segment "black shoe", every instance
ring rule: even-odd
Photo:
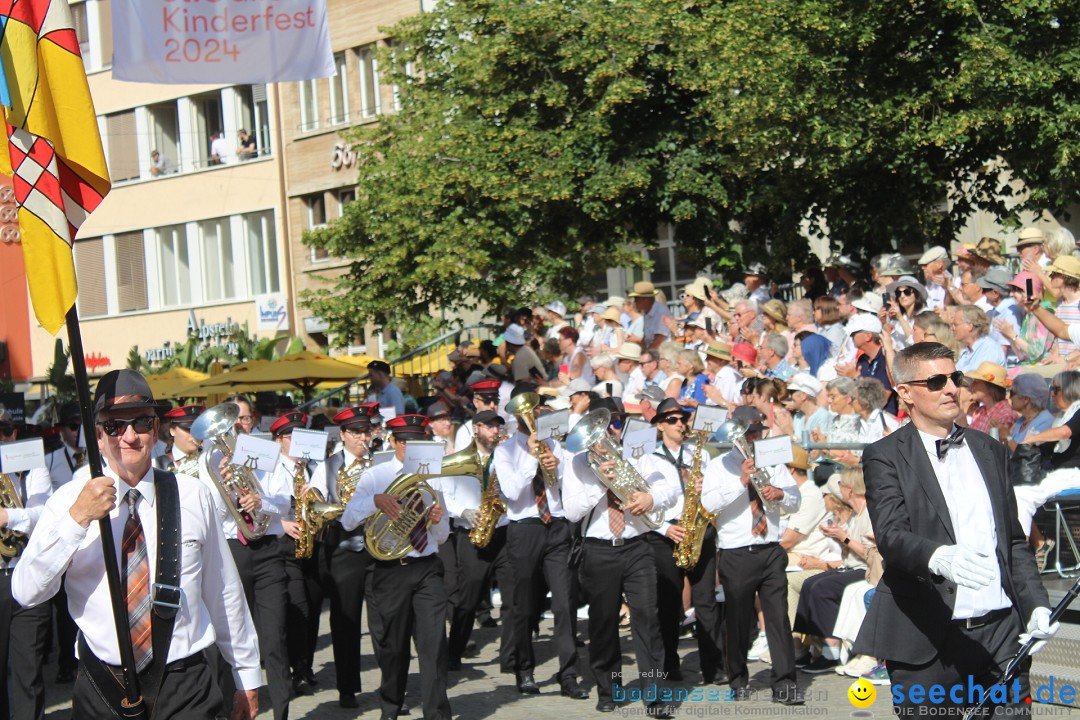
[[[589,692],[579,685],[578,680],[574,677],[571,677],[561,682],[561,695],[578,700],[584,700],[589,698]]]
[[[586,642],[582,639],[580,638],[576,638],[575,641],[575,646],[578,647],[584,647],[586,646]]]
[[[839,665],[839,659],[831,660],[824,657],[824,655],[820,655],[810,663],[801,668],[802,671],[809,674],[819,674],[831,671]]]
[[[680,668],[667,673],[667,680],[673,682],[683,682],[683,676]]]
[[[407,716],[411,714],[411,708],[406,697],[403,701],[402,705],[398,713],[398,717]]]
[[[343,693],[339,693],[339,706],[343,708],[354,709],[359,707],[359,703],[354,693],[341,692]]]
[[[705,686],[714,684],[719,686],[727,684],[729,681],[728,675],[722,671],[717,672],[711,672],[707,674],[703,674],[701,685]]]
[[[55,680],[56,684],[68,684],[74,682],[75,678],[75,674],[73,670],[60,669],[57,673]]]
[[[293,679],[293,686],[294,692],[297,697],[314,695],[314,692],[309,683],[303,678],[298,677]]]
[[[795,663],[796,668],[803,668],[810,664],[815,659],[813,654],[808,648],[796,658]]]
[[[794,705],[801,705],[805,703],[805,693],[799,688],[793,685],[778,690],[774,690],[772,696],[772,702],[791,706]]]
[[[596,706],[596,711],[604,713],[611,713],[615,711],[617,707],[615,702],[609,699],[608,700],[600,699]]]
[[[318,685],[318,682],[314,673],[310,667],[302,671],[302,675],[303,679],[307,681],[309,685],[313,686],[313,687]]]
[[[462,664],[461,660],[457,659],[450,659],[448,662],[448,671],[460,671],[462,668]]]
[[[478,647],[476,643],[471,641],[466,644],[461,657],[468,658],[475,658],[479,656],[479,652]]]
[[[732,688],[732,692],[731,699],[737,701],[746,701],[754,699],[754,693],[747,687],[741,687],[739,688]]]
[[[532,671],[522,671],[517,673],[517,688],[519,693],[533,695],[541,693],[539,687],[535,681]]]
[[[493,628],[498,627],[498,621],[489,615],[484,619],[480,623],[480,627],[485,628]]]

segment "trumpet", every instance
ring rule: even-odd
[[[616,495],[623,505],[630,504],[632,496],[638,493],[651,493],[651,488],[634,466],[623,458],[621,450],[607,430],[612,413],[604,408],[588,412],[575,426],[566,437],[566,449],[574,453],[588,451],[587,460],[590,468],[599,480]],[[651,529],[657,529],[664,520],[665,511],[654,509],[638,517]],[[614,477],[609,478],[600,470],[600,466],[609,461],[614,463]]]
[[[439,473],[430,474],[412,473],[404,474],[395,479],[384,492],[389,495],[398,496],[402,510],[397,518],[392,519],[381,511],[377,511],[365,524],[365,545],[372,557],[380,561],[397,560],[404,557],[414,549],[411,538],[414,529],[421,523],[426,523],[426,527],[430,527],[429,511],[438,503],[438,496],[426,481],[430,478],[465,475],[480,479],[483,471],[474,441],[463,450],[444,457]]]
[[[724,422],[715,432],[715,436],[720,443],[731,442],[744,459],[754,460],[754,449],[745,437],[748,428],[738,420],[731,419]],[[766,499],[763,493],[764,488],[770,485],[770,479],[766,471],[755,466],[750,475],[750,481],[766,512],[775,512],[779,510],[779,506],[777,502]]]
[[[260,487],[251,467],[230,464],[231,475],[228,480],[222,479],[211,463],[212,452],[207,451],[202,454],[203,468],[219,490],[239,531],[248,542],[260,539],[267,531],[273,519],[269,513],[259,511],[249,514],[240,509],[240,497],[250,493],[260,494]],[[211,440],[214,447],[222,452],[227,462],[231,461],[234,452],[236,439],[234,427],[239,414],[239,407],[234,403],[223,403],[209,409],[197,418],[190,428],[191,435],[201,441]]]
[[[10,559],[18,556],[24,550],[29,538],[23,533],[11,530],[6,526],[0,529],[0,556]],[[3,472],[0,476],[0,507],[7,509],[20,509],[24,506],[11,475]]]
[[[535,436],[537,431],[536,420],[532,412],[540,405],[540,398],[536,393],[526,392],[513,397],[506,405],[506,411],[518,417],[523,426],[528,430],[529,434]],[[538,439],[539,443],[534,453],[538,460],[540,468],[547,486],[554,488],[558,485],[558,478],[555,471],[544,466],[540,459],[543,453],[542,441]]]

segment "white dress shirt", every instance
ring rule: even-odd
[[[944,496],[957,544],[991,558],[997,558],[997,530],[989,494],[982,473],[967,442],[948,451],[944,461],[938,460],[936,446],[937,438],[919,430],[919,435]],[[964,619],[981,616],[991,611],[1013,606],[1002,585],[999,563],[993,562],[993,578],[987,586],[980,590],[957,586],[952,619]]]
[[[719,389],[724,400],[729,403],[739,404],[742,398],[741,388],[746,379],[731,365],[724,365],[716,374],[711,384],[718,389]],[[713,405],[717,405],[710,398],[706,404]]]
[[[454,446],[455,450],[463,450],[468,444],[472,442],[475,432],[473,426],[473,420],[469,419],[458,427],[454,439]]]
[[[733,449],[710,463],[704,474],[701,503],[706,510],[716,514],[718,547],[722,549],[740,548],[752,545],[778,542],[781,534],[780,521],[781,513],[791,514],[799,509],[801,497],[797,484],[786,467],[782,465],[763,468],[770,478],[770,484],[784,492],[784,497],[776,503],[779,510],[765,513],[767,521],[767,533],[760,536],[752,534],[753,513],[747,487],[741,483],[742,455]]]
[[[275,484],[274,479],[278,473],[267,473],[257,470],[253,470],[262,503],[259,511],[273,516],[266,533],[267,536],[281,536],[284,531],[280,520],[289,516],[292,493],[291,475],[287,484]],[[199,479],[205,486],[214,488],[213,499],[218,516],[222,518],[222,528],[226,538],[233,539],[238,538],[238,530],[232,514],[226,505],[227,500],[217,488],[217,484],[214,479],[207,476],[205,457],[200,459],[199,468]],[[223,456],[219,450],[211,448],[209,463],[215,472]]]
[[[688,473],[693,461],[696,445],[691,442],[684,442],[677,450],[673,451],[661,442],[654,456],[661,460],[662,464],[670,467],[675,473],[674,477],[679,489],[676,499],[665,515],[665,522],[654,531],[666,537],[668,528],[679,523],[685,504],[685,487],[678,467],[686,467]],[[701,470],[703,476],[711,458],[707,452],[703,452],[701,459]]]
[[[6,529],[28,535],[32,533],[44,509],[45,504],[52,494],[53,486],[49,472],[43,468],[36,468],[28,471],[8,474],[22,502],[23,508],[7,508],[8,520]],[[11,558],[0,557],[0,568],[12,570],[19,561],[19,556]]]
[[[586,451],[573,456],[563,477],[562,495],[567,519],[574,523],[588,517],[584,536],[605,540],[615,539],[610,527],[608,510],[607,489],[589,466]],[[650,487],[654,510],[669,510],[682,495],[677,473],[671,464],[653,455],[644,455],[630,462]],[[629,539],[646,534],[651,529],[639,517],[626,512],[624,516],[626,524],[619,537]]]
[[[276,488],[288,487],[289,498],[295,497],[295,477],[297,461],[283,455],[279,455],[278,462],[269,486]],[[306,469],[303,483],[318,489],[324,499],[328,497],[326,466],[325,462],[310,461]],[[289,502],[285,505],[287,509],[293,503]]]
[[[46,456],[46,466],[52,482],[54,489],[58,488],[71,480],[76,470],[74,450],[63,443],[61,447]]]
[[[232,669],[237,688],[251,690],[262,685],[258,642],[239,576],[219,525],[214,520],[213,497],[207,489],[192,484],[182,485],[179,495],[181,532],[181,608],[176,618],[167,662],[184,659],[204,649],[220,637],[219,650]],[[69,611],[85,637],[90,650],[105,664],[121,664],[109,590],[106,582],[97,521],[84,528],[71,517],[70,510],[86,482],[73,481],[58,489],[46,504],[37,527],[12,577],[12,595],[23,607],[33,607],[49,600],[58,592],[64,577]],[[142,494],[137,506],[142,523],[151,578],[156,578],[157,524],[156,492],[152,467],[135,487]],[[117,506],[109,513],[118,561],[123,530],[128,518],[126,498],[129,487],[110,470],[104,471],[117,485]]]
[[[529,450],[527,433],[517,432],[495,449],[493,465],[499,479],[501,491],[507,506],[507,517],[510,522],[540,517],[532,487],[532,482],[539,466],[537,458]],[[553,517],[564,517],[560,487],[546,486],[547,508]],[[568,459],[560,445],[550,438],[545,441],[551,448],[556,458],[560,461],[555,473],[561,482]]]
[[[343,527],[348,531],[354,530],[376,513],[375,495],[385,493],[390,484],[400,475],[404,464],[395,457],[389,460],[367,469],[362,475],[341,519]],[[419,553],[414,549],[408,553],[408,557],[423,557],[437,553],[439,546],[450,536],[449,516],[445,511],[439,522],[428,527],[428,541],[423,551]],[[439,502],[445,508],[445,490],[448,485],[442,478],[429,478],[425,481],[439,497]]]

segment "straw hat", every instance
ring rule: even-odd
[[[1008,388],[1006,376],[1006,371],[1004,367],[996,363],[985,361],[980,364],[975,370],[965,373],[965,377],[974,380],[984,381],[1002,388]]]

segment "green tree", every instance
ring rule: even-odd
[[[454,0],[388,29],[395,43],[382,59],[390,80],[400,87],[401,112],[351,134],[359,165],[357,200],[329,227],[305,236],[310,245],[353,260],[346,274],[305,300],[342,337],[354,336],[367,320],[403,324],[438,307],[503,306],[549,294],[567,295],[596,284],[603,267],[642,264],[628,248],[653,243],[659,222],[674,223],[679,242],[700,260],[722,267],[759,258],[779,272],[802,264],[809,254],[803,231],[826,228],[835,245],[866,254],[897,242],[947,242],[975,208],[1012,223],[1021,209],[1058,211],[1077,196],[1076,176],[1080,5],[1059,0],[899,0],[808,0],[794,4],[762,0],[563,0],[523,3],[513,0]],[[1014,194],[1009,178],[1021,180],[1029,192]]]

